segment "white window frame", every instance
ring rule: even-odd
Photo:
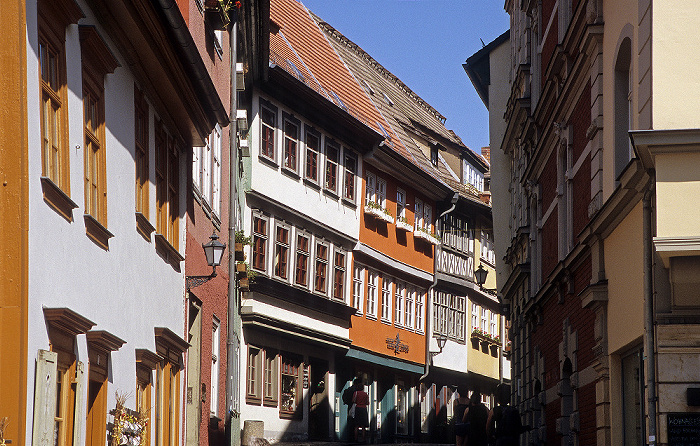
[[[219,385],[220,353],[220,327],[221,323],[217,317],[213,315],[212,324],[212,332],[211,371],[210,394],[210,412],[211,416],[217,417],[219,413],[218,408]]]
[[[376,196],[376,201],[383,209],[387,208],[386,202],[387,192],[387,184],[386,180],[378,177],[377,179]]]
[[[372,270],[368,270],[367,291],[367,304],[366,315],[368,318],[377,319],[377,309],[378,287],[378,279],[379,275],[376,271]]]
[[[375,174],[370,172],[366,172],[365,196],[365,205],[369,205],[370,202],[376,203],[376,179],[377,179]]]
[[[340,181],[339,174],[339,166],[342,154],[340,144],[333,140],[326,138],[324,149],[324,176],[323,185],[325,190],[333,194],[337,195]],[[335,183],[331,189],[328,183],[329,178],[328,171],[331,166],[335,166]],[[335,149],[337,154],[337,160],[332,160],[328,155],[329,147]]]
[[[426,232],[431,234],[433,233],[432,214],[432,208],[431,206],[424,203],[423,206],[423,228],[424,228]]]
[[[309,279],[312,272],[310,268],[313,242],[311,235],[303,230],[296,229],[294,237],[295,243],[294,267],[293,265],[294,273],[294,278],[292,279],[294,284],[305,288],[309,288]],[[297,279],[298,269],[298,260],[300,255],[306,255],[306,276],[305,283],[298,283]],[[300,251],[299,237],[304,237],[307,241],[307,251]]]
[[[415,300],[415,328],[417,332],[422,333],[424,332],[424,305],[425,301],[426,293],[423,289],[412,287],[414,292]]]
[[[414,227],[417,231],[423,227],[423,201],[417,198],[415,199],[414,212],[415,216],[414,217]]]
[[[480,328],[484,333],[488,333],[488,310],[482,306],[481,311],[481,324]]]
[[[396,205],[397,203],[397,210],[396,214],[397,220],[398,222],[400,218],[406,218],[406,193],[402,188],[397,188]]]
[[[343,199],[351,203],[355,203],[357,198],[357,175],[359,164],[359,159],[355,152],[345,146],[343,149],[343,188],[342,195]],[[348,186],[350,182],[352,186],[352,192],[351,197],[348,193]],[[350,166],[351,161],[354,162],[354,167]]]
[[[273,106],[265,101],[261,101],[260,108],[260,151],[259,156],[275,163],[278,149],[277,140],[277,120],[278,122],[277,108]],[[272,153],[269,155],[263,153],[262,148],[263,134],[266,127],[272,129]],[[265,110],[272,114],[274,123],[270,124],[266,123],[263,118],[264,114],[264,110]]]
[[[476,303],[472,303],[471,308],[472,306],[471,313],[471,327],[472,331],[478,328],[479,328],[479,307]]]
[[[221,189],[222,167],[222,144],[221,127],[217,122],[209,138],[212,138],[211,144],[212,148],[212,199],[211,197],[212,212],[219,217],[221,216]]]
[[[311,126],[305,125],[304,128],[304,163],[303,168],[304,178],[308,181],[316,185],[319,185],[321,181],[320,174],[320,169],[322,161],[321,157],[322,151],[322,137],[321,133]],[[315,179],[310,176],[307,168],[310,151],[311,152],[315,153],[316,160],[315,175]],[[309,135],[317,139],[317,147],[313,148],[309,146]]]
[[[399,326],[404,326],[404,307],[406,292],[406,285],[404,282],[396,281],[394,289],[394,325]]]
[[[321,239],[316,238],[314,245],[314,262],[313,277],[314,279],[312,287],[313,292],[319,294],[326,296],[328,295],[329,285],[330,280],[329,275],[329,264],[333,260],[329,258],[333,251],[332,251],[329,243]],[[322,290],[317,289],[317,272],[319,263],[324,264],[325,266],[325,272],[324,289]],[[318,256],[319,246],[325,246],[327,255],[325,259],[320,259]]]
[[[410,329],[414,329],[414,315],[415,291],[415,287],[410,286],[406,285],[405,288],[404,318],[403,323],[404,327]]]
[[[212,135],[210,134],[205,140],[205,144],[202,148],[202,189],[201,191],[203,200],[211,207],[212,176]]]
[[[363,313],[365,289],[365,270],[364,266],[359,265],[355,265],[353,269],[353,299],[352,306],[357,310],[357,314],[360,315]]]
[[[331,289],[329,293],[331,298],[345,302],[346,301],[345,297],[347,293],[346,286],[346,277],[348,257],[347,251],[336,245],[333,250],[333,259],[328,263],[332,262],[332,272]],[[335,294],[336,282],[336,271],[342,271],[341,285],[342,289],[340,297],[336,298]],[[336,259],[339,254],[343,256],[343,261],[340,265],[336,263]]]
[[[252,236],[251,257],[251,268],[264,273],[267,273],[267,266],[269,262],[270,221],[269,217],[258,211],[254,211],[253,214],[251,229]],[[255,253],[255,242],[258,237],[264,241],[264,259],[262,267],[258,268],[254,261]],[[255,219],[260,219],[266,222],[265,223],[266,233],[259,233],[255,232]]]
[[[490,334],[495,337],[499,335],[498,331],[497,330],[497,315],[495,312],[491,311],[490,318]]]
[[[273,261],[273,276],[281,280],[289,281],[290,277],[290,260],[292,249],[292,240],[293,234],[291,226],[281,221],[275,221]],[[278,268],[277,266],[280,260],[278,257],[278,247],[282,248],[286,248],[285,260],[285,268],[282,274],[278,274]],[[280,228],[287,231],[287,238],[286,242],[280,241],[278,236]]]
[[[392,315],[392,279],[387,276],[382,276],[382,298],[381,309],[382,307],[381,318],[382,322],[391,323]]]
[[[288,114],[283,112],[282,125],[282,134],[283,141],[281,153],[282,168],[297,175],[299,170],[300,150],[300,145],[301,123],[297,120],[293,118]],[[294,144],[294,154],[293,152],[294,160],[293,165],[290,165],[287,155],[287,146],[290,142]],[[294,138],[287,131],[287,125],[293,126],[296,130],[296,134]]]
[[[202,193],[202,166],[203,146],[193,146],[193,171],[192,169],[193,185],[195,190],[197,194],[201,197]]]

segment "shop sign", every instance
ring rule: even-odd
[[[409,353],[409,346],[401,341],[399,333],[398,332],[395,338],[388,337],[386,340],[387,347],[389,350],[393,350],[395,354],[404,353]]]

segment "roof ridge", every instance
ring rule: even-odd
[[[427,111],[437,119],[444,125],[446,118],[427,102],[411,89],[397,77],[372,57],[358,45],[349,39],[331,25],[326,22],[313,12],[309,11],[316,20],[319,26],[325,28],[327,32],[339,41],[352,49],[359,55],[368,61],[369,65],[386,78],[394,83],[405,93],[419,105]]]

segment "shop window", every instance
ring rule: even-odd
[[[285,418],[301,418],[302,414],[300,405],[302,394],[302,379],[301,374],[303,369],[301,361],[292,355],[282,354],[281,359],[280,388],[280,417]]]

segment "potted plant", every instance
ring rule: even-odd
[[[245,235],[244,231],[240,230],[235,232],[235,244],[234,242],[235,250],[235,259],[241,261],[245,260],[245,255],[243,250],[245,245],[251,245],[251,237]]]

